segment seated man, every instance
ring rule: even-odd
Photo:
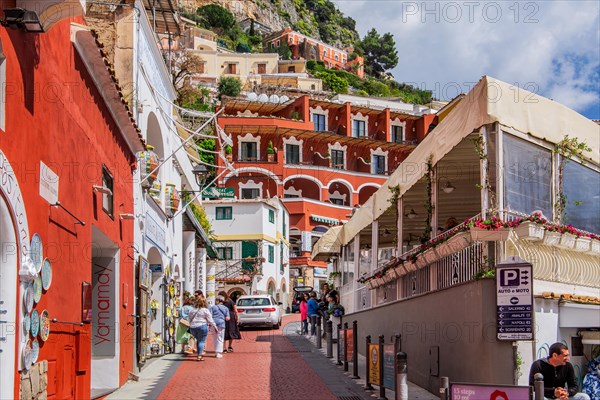
[[[568,348],[563,344],[558,342],[550,346],[549,351],[549,356],[535,361],[531,367],[529,377],[529,384],[534,387],[534,375],[540,372],[544,378],[544,396],[546,399],[573,400],[590,400],[589,396],[584,393],[578,393],[579,389],[576,380],[573,366],[569,361],[570,356]]]

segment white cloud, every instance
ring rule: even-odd
[[[596,1],[541,1],[537,2],[471,1],[372,1],[337,0],[336,4],[343,12],[357,21],[357,28],[362,37],[372,26],[380,33],[393,32],[399,55],[399,64],[392,72],[398,81],[419,83],[423,87],[434,91],[434,96],[442,98],[456,94],[456,85],[463,86],[468,91],[468,82],[475,82],[483,75],[489,75],[513,84],[537,89],[538,94],[555,99],[580,112],[599,103],[600,37],[600,3]],[[600,115],[591,115],[597,119]]]

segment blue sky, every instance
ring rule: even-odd
[[[373,0],[332,0],[344,14],[354,18],[361,37],[373,27],[381,34],[390,32],[394,35],[400,63],[391,72],[398,81],[411,83],[432,91],[437,98],[450,99],[460,92],[465,92],[484,75],[489,75],[565,104],[589,118],[600,119],[600,1],[419,1]]]

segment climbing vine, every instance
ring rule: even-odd
[[[426,242],[431,239],[432,224],[431,226],[433,211],[434,207],[432,201],[432,193],[433,171],[433,164],[432,160],[433,156],[431,154],[427,160],[427,172],[425,176],[426,180],[426,199],[424,203],[424,207],[426,211],[426,220],[425,229],[421,238],[422,243]]]
[[[496,195],[492,187],[490,178],[489,169],[489,160],[486,151],[484,143],[484,139],[482,135],[481,135],[476,138],[471,140],[475,146],[475,150],[478,155],[479,159],[483,162],[483,167],[486,171],[484,185],[478,184],[476,185],[478,189],[482,190],[486,190],[488,197],[488,201],[489,207],[492,211],[495,209],[496,201]]]
[[[558,191],[556,200],[554,206],[556,219],[560,222],[566,218],[565,210],[567,203],[567,197],[564,193],[563,186],[563,179],[564,169],[568,161],[577,156],[584,165],[585,163],[584,152],[588,152],[592,149],[587,145],[585,141],[581,142],[575,137],[570,138],[567,134],[561,141],[557,143],[553,152],[559,155],[558,170]]]

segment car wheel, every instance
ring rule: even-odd
[[[281,324],[279,323],[281,322],[278,323],[274,325],[273,324],[273,329],[277,329],[276,330],[280,329]]]

